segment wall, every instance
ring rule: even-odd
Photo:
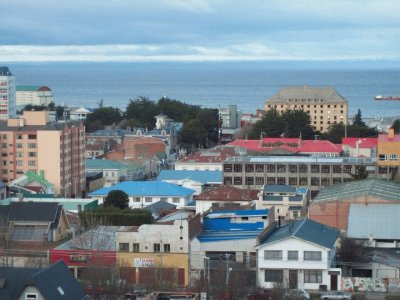
[[[206,163],[186,162],[175,162],[174,167],[175,170],[215,170],[222,171],[222,163]]]
[[[364,292],[364,291],[383,292],[400,292],[400,279],[396,278],[397,279],[385,278],[373,278],[351,277],[342,277],[342,289],[345,291],[354,291],[356,290]]]
[[[349,209],[351,203],[392,203],[398,203],[395,201],[389,201],[378,197],[370,196],[360,196],[338,201],[334,201],[318,203],[316,202],[312,203],[309,208],[309,218],[313,220],[341,230],[347,230],[348,222]]]

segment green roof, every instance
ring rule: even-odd
[[[16,86],[16,91],[38,91],[41,87],[42,86]]]
[[[280,227],[277,227],[264,237],[265,238],[259,242],[263,245],[274,243],[288,238],[294,237],[315,244],[328,248],[332,249],[340,233],[338,229],[333,228],[321,223],[308,219],[304,219],[302,220],[298,220],[292,223],[287,224]]]
[[[110,169],[123,169],[127,167],[125,165],[115,161],[104,159],[87,159],[86,162],[86,169],[88,170],[95,169],[99,170]]]
[[[24,174],[27,178],[28,178],[29,182],[35,181],[40,183],[41,184],[46,186],[47,187],[52,187],[55,185],[51,183],[44,178],[44,173],[40,172],[42,173],[39,175],[35,173],[28,171]]]
[[[329,186],[322,189],[314,200],[312,204],[316,204],[324,202],[340,201],[355,197],[369,196],[373,196],[384,199],[389,200],[400,200],[400,184],[395,182],[381,179],[367,179],[363,180],[353,181],[337,185]]]

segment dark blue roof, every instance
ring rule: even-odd
[[[286,239],[292,237],[296,237],[303,240],[331,249],[334,245],[338,237],[340,232],[339,230],[314,221],[309,219],[304,219],[302,220],[298,220],[292,223],[281,226],[276,228],[265,237],[264,240],[260,241],[260,244],[269,244]]]
[[[296,187],[295,187],[288,185],[264,185],[264,192],[271,192],[278,193],[276,192],[287,193],[296,193],[297,191]]]
[[[243,217],[244,216],[259,216],[268,215],[269,210],[267,209],[253,210],[246,210],[240,209],[242,210],[223,210],[210,213],[209,213],[203,217],[206,218],[229,218],[237,216]]]
[[[234,230],[230,231],[204,231],[196,238],[201,242],[209,242],[224,241],[231,240],[254,239],[260,234],[261,230],[256,230],[250,231],[252,230],[244,231],[246,230],[241,231]]]
[[[178,170],[162,170],[157,178],[158,181],[165,180],[191,180],[205,184],[208,183],[222,183],[222,171],[210,171],[204,170],[206,171]]]

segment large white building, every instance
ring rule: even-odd
[[[53,101],[53,97],[51,89],[46,86],[16,86],[16,104],[19,106],[32,105],[36,105],[40,106],[42,105],[47,106]]]
[[[16,101],[15,80],[15,76],[13,76],[8,67],[4,66],[0,66],[0,120],[6,120],[15,116],[16,110]]]
[[[336,241],[339,236],[340,231],[326,225],[307,219],[296,221],[292,223],[281,226],[272,225],[260,234],[257,248],[257,283],[260,288],[273,288],[275,284],[280,283],[292,289],[307,289],[316,290],[320,289],[335,290],[341,290],[341,273],[340,269],[332,268],[335,255],[335,247]]]

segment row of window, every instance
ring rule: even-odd
[[[306,261],[321,261],[322,259],[322,252],[320,251],[304,251],[303,254],[303,260]],[[283,260],[283,255],[282,257],[283,251],[281,250],[265,250],[264,253],[264,259],[267,260]],[[288,251],[287,252],[287,260],[292,261],[297,261],[299,256],[297,250],[290,250]]]
[[[161,252],[161,249],[163,249],[162,253],[163,252],[170,252],[171,250],[170,244],[165,244],[161,245],[160,243],[154,243],[153,246],[153,252]],[[129,243],[119,243],[119,251],[122,252],[129,252]],[[139,243],[132,243],[132,251],[130,252],[140,252],[140,247]]]
[[[304,270],[304,283],[322,283],[322,270]],[[266,269],[268,270],[265,270],[265,282],[283,282],[284,277],[283,274],[283,270],[270,269]]]
[[[380,154],[379,157],[379,161],[398,161],[398,154]]]
[[[316,186],[326,186],[338,184],[342,183],[343,179],[341,178],[330,178],[310,177],[310,184],[307,177],[289,177],[288,179],[285,177],[266,177],[268,178],[260,177],[245,177],[245,180],[241,177],[224,177],[224,184],[227,185],[244,185],[242,184],[249,186],[258,185],[260,186],[265,184],[272,185],[284,185],[288,184],[292,186],[309,186],[307,185]]]
[[[346,173],[350,173],[352,169],[352,165],[318,165],[294,164],[290,165],[280,164],[254,164],[244,164],[246,165],[238,164],[224,164],[223,169],[224,172],[242,172],[244,168],[245,172],[264,172],[265,169],[269,173],[286,173],[287,171],[291,173],[334,173],[338,174],[343,172]]]
[[[144,200],[145,202],[149,203],[153,202],[153,198],[151,197],[145,197]],[[172,200],[173,203],[180,203],[180,198],[177,197],[173,197]],[[133,197],[133,202],[141,202],[141,197]],[[167,197],[162,197],[161,196],[160,201],[165,202],[169,201]]]

